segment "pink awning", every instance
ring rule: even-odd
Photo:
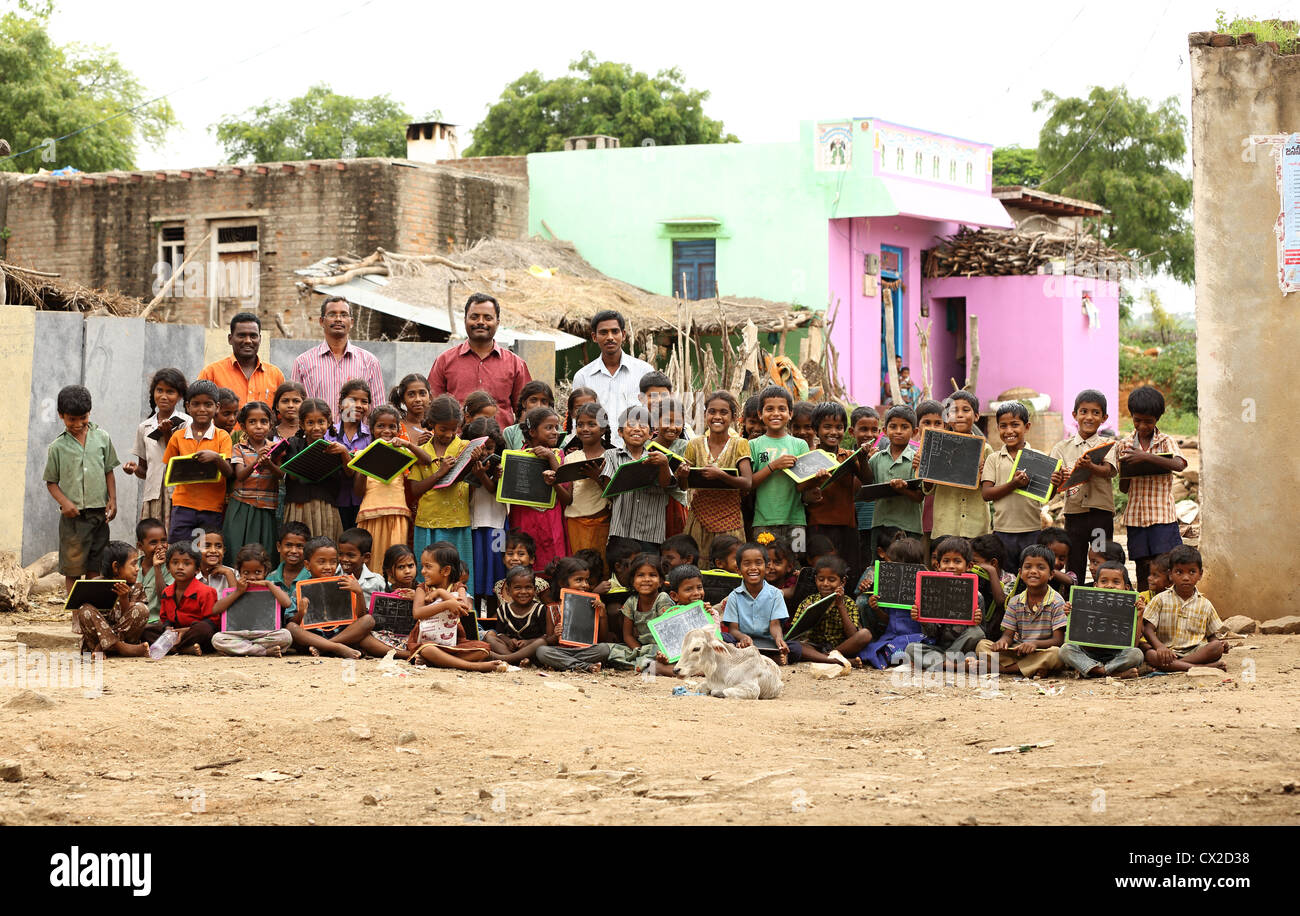
[[[981,193],[964,191],[911,181],[878,176],[874,180],[879,181],[893,202],[894,210],[888,213],[862,214],[868,216],[904,215],[931,220],[956,222],[981,227],[1010,229],[1015,228],[1015,223],[999,200]]]

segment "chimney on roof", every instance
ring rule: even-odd
[[[407,149],[407,160],[432,163],[442,160],[459,158],[456,131],[456,125],[438,121],[409,123],[406,131]]]
[[[607,135],[589,135],[566,138],[564,147],[565,151],[595,149],[611,149],[620,147],[620,139]]]

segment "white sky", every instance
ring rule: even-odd
[[[700,1],[681,6],[630,6],[614,2],[512,2],[446,7],[400,0],[320,0],[203,7],[151,0],[127,0],[107,15],[102,0],[61,0],[51,26],[55,41],[108,44],[153,94],[168,93],[181,125],[161,149],[141,149],[139,167],[192,167],[220,162],[222,152],[207,129],[218,120],[273,98],[287,99],[322,81],[338,92],[361,97],[388,92],[417,117],[434,108],[461,127],[462,144],[507,83],[532,68],[556,77],[585,49],[648,72],[678,65],[688,86],[711,90],[706,112],[745,142],[795,140],[802,119],[873,116],[986,142],[1034,147],[1044,114],[1030,110],[1043,88],[1061,95],[1084,95],[1091,85],[1126,84],[1132,94],[1156,101],[1176,94],[1190,116],[1190,82],[1186,35],[1213,27],[1220,0],[1064,0],[1059,5],[1037,2],[828,3],[806,8]],[[1191,311],[1191,289],[1174,283],[1159,283],[1167,307]]]

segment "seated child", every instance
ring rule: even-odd
[[[143,636],[150,645],[150,657],[160,657],[171,652],[201,655],[204,648],[211,650],[211,639],[220,623],[214,619],[213,610],[217,596],[215,590],[197,580],[201,556],[187,540],[172,544],[167,550],[167,563],[173,582],[164,589],[160,599],[160,622],[146,627]],[[172,636],[164,638],[167,630],[173,630]]]
[[[720,611],[714,609],[713,605],[705,599],[705,590],[702,576],[698,567],[691,565],[681,565],[673,569],[668,576],[666,586],[673,605],[678,607],[692,604],[698,601],[703,603],[705,610],[714,617],[715,622],[720,622]]]
[[[349,623],[325,627],[305,628],[302,624],[309,606],[309,599],[304,596],[287,626],[296,648],[314,656],[326,653],[349,659],[359,658],[363,652],[379,657],[386,655],[390,648],[370,636],[375,620],[363,609],[359,609],[358,618]],[[308,540],[303,548],[303,559],[309,579],[331,578],[337,575],[338,553],[336,543],[330,537],[320,536]],[[288,563],[282,537],[281,556]],[[338,588],[347,587],[341,581]],[[275,581],[274,574],[269,581]]]
[[[236,571],[224,563],[225,551],[224,534],[220,531],[202,532],[200,548],[201,560],[199,573],[197,577],[199,581],[215,590],[220,597],[226,590],[236,587],[237,577]]]
[[[766,580],[769,563],[768,549],[761,544],[751,542],[741,545],[737,552],[742,583],[726,599],[723,611],[723,624],[741,649],[753,644],[766,654],[775,654],[779,665],[800,661],[804,656],[804,645],[798,641],[786,642],[781,623],[789,617],[781,591]],[[827,660],[824,655],[818,660]]]
[[[412,550],[404,544],[394,544],[387,549],[383,558],[384,584],[383,591],[414,601],[418,563]],[[396,658],[405,659],[409,658],[408,644],[410,633],[388,630],[374,629],[371,635],[394,651]]]
[[[1202,575],[1202,559],[1198,550],[1188,545],[1180,545],[1169,552],[1169,575],[1172,581],[1170,588],[1154,596],[1143,615],[1143,631],[1152,648],[1146,650],[1146,662],[1153,668],[1164,671],[1184,671],[1197,666],[1208,666],[1228,670],[1222,657],[1231,647],[1223,640],[1216,638],[1223,625],[1212,603],[1199,592],[1197,585]]]
[[[972,565],[970,571],[980,576],[980,593],[984,597],[986,610],[982,626],[987,638],[995,639],[1001,634],[1001,622],[1006,602],[1016,581],[1016,576],[1006,569],[1007,565],[1005,550],[1001,541],[996,535],[990,533],[971,539]]]
[[[649,627],[649,621],[674,606],[669,595],[661,591],[663,581],[660,558],[656,554],[642,553],[635,556],[627,565],[632,594],[622,605],[621,612],[624,618],[621,632],[622,642],[611,646],[608,658],[611,665],[620,668],[632,668],[638,671],[649,670],[659,676],[675,676],[672,666],[659,651]]]
[[[166,565],[167,533],[165,525],[157,518],[145,518],[136,524],[137,549],[140,555],[138,581],[142,587],[149,610],[149,623],[157,623],[159,614],[159,601],[162,590],[172,581]]]
[[[574,647],[558,645],[562,621],[560,611],[561,591],[565,589],[590,593],[590,571],[585,561],[572,557],[555,560],[550,578],[552,595],[548,608],[545,643],[535,649],[534,660],[541,666],[557,670],[575,670],[597,674],[608,657],[611,645],[608,640],[600,641],[605,634],[598,631],[596,644],[588,647]],[[604,603],[598,600],[593,605],[598,620],[604,616]]]
[[[1094,549],[1094,544],[1089,544],[1087,552],[1087,562],[1091,584],[1095,587],[1097,571],[1103,562],[1117,562],[1122,565],[1126,563],[1126,555],[1123,547],[1113,540],[1106,539],[1100,551]]]
[[[1064,598],[1048,584],[1057,556],[1048,548],[1032,544],[1023,551],[1020,566],[1020,577],[1027,589],[1009,599],[1002,622],[1002,636],[996,641],[982,639],[975,648],[978,654],[991,656],[989,668],[1005,673],[1018,672],[1026,677],[1034,677],[1060,669],[1059,647],[1063,642],[1067,621]],[[967,670],[976,670],[976,658],[967,658]]]
[[[780,591],[789,611],[792,606],[798,606],[794,603],[796,589],[798,582],[798,563],[796,555],[788,543],[782,539],[760,534],[758,543],[765,545],[768,559],[764,579]]]
[[[462,568],[458,552],[448,544],[431,544],[422,550],[420,565],[423,581],[416,587],[413,610],[417,625],[408,644],[410,663],[477,672],[504,672],[510,666],[504,661],[492,659],[489,645],[484,642],[467,640],[460,618],[472,612],[471,602],[460,583]]]
[[[1149,563],[1148,578],[1148,590],[1139,594],[1145,604],[1150,604],[1154,596],[1168,589],[1172,583],[1170,578],[1169,561],[1169,554],[1165,553],[1152,558]]]
[[[292,644],[292,637],[285,625],[284,612],[291,606],[292,601],[281,586],[267,580],[270,560],[261,544],[245,544],[235,555],[237,578],[232,590],[217,599],[213,613],[219,617],[250,588],[268,589],[281,607],[281,628],[272,630],[238,630],[217,632],[212,638],[213,648],[222,655],[235,656],[280,657]]]
[[[339,566],[337,573],[345,578],[344,586],[351,589],[358,594],[361,608],[368,610],[371,596],[375,591],[383,591],[385,587],[385,577],[367,568],[371,558],[373,538],[370,532],[360,527],[345,530],[340,537],[337,546]]]
[[[483,635],[490,649],[492,658],[511,664],[526,666],[540,647],[546,644],[549,622],[546,606],[537,597],[545,591],[545,581],[536,577],[530,567],[516,565],[508,569],[504,583],[501,602],[495,627]]]
[[[1039,533],[1036,543],[1052,550],[1056,557],[1050,584],[1064,594],[1068,594],[1068,590],[1071,586],[1079,584],[1073,572],[1067,569],[1072,549],[1070,537],[1062,527],[1045,528]]]
[[[712,568],[738,573],[739,569],[736,560],[736,552],[742,542],[736,537],[729,535],[719,535],[714,538],[710,546],[710,564]]]
[[[857,604],[845,595],[845,590],[849,577],[849,568],[845,561],[831,552],[818,557],[813,564],[817,593],[804,598],[797,607],[794,617],[798,617],[806,608],[829,595],[837,595],[837,600],[803,640],[805,660],[818,661],[817,655],[822,655],[828,660],[857,667],[863,666],[860,654],[874,638],[871,630],[860,626]]]
[[[920,623],[925,639],[908,644],[903,652],[915,668],[925,670],[957,670],[958,664],[986,637],[982,624],[985,606],[981,595],[972,625]],[[940,572],[961,575],[969,572],[973,557],[970,544],[962,537],[948,536],[941,539],[937,545]],[[919,604],[914,604],[910,612],[911,620],[916,621],[919,615]]]
[[[141,552],[126,542],[110,540],[103,549],[100,572],[103,579],[121,580],[115,587],[117,598],[111,609],[99,610],[86,603],[73,610],[73,631],[81,634],[81,652],[140,657],[148,654],[148,646],[141,640],[150,617],[144,588],[138,583]]]
[[[1059,651],[1062,662],[1090,678],[1116,675],[1125,679],[1137,677],[1144,656],[1141,648],[1109,649],[1066,642]],[[1105,562],[1098,568],[1096,588],[1116,590],[1132,590],[1126,566],[1115,562]],[[1145,603],[1140,597],[1136,599],[1139,616],[1145,609]],[[1066,608],[1068,617],[1070,605],[1067,601]]]
[[[919,624],[911,619],[909,609],[881,607],[876,595],[872,594],[874,583],[874,563],[864,574],[859,585],[858,603],[860,618],[873,633],[874,639],[860,656],[864,662],[880,670],[902,661],[902,653],[908,644],[924,638]],[[923,565],[925,557],[921,540],[898,533],[892,541],[877,546],[880,561]]]

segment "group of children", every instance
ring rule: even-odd
[[[649,624],[670,609],[703,600],[729,643],[757,647],[782,663],[808,661],[880,668],[906,660],[919,667],[954,666],[981,654],[1029,677],[1071,666],[1086,676],[1136,674],[1141,663],[1167,670],[1222,663],[1218,616],[1198,590],[1200,554],[1180,542],[1168,474],[1124,479],[1128,541],[1137,567],[1144,632],[1133,650],[1103,650],[1064,643],[1070,585],[1129,589],[1122,548],[1112,541],[1112,479],[1126,460],[1179,470],[1185,465],[1172,439],[1157,429],[1164,401],[1154,388],[1139,388],[1128,397],[1136,431],[1086,466],[1088,480],[1065,491],[1065,526],[1043,530],[1038,503],[1018,492],[1029,479],[1014,468],[1031,422],[1023,404],[1002,403],[993,418],[1001,449],[984,444],[979,490],[916,480],[921,434],[928,426],[978,435],[979,402],[970,392],[887,410],[795,401],[785,387],[769,386],[741,406],[727,390],[706,395],[700,435],[691,436],[667,375],[653,371],[641,379],[641,401],[609,419],[591,389],[575,388],[561,418],[548,385],[530,381],[517,400],[519,423],[500,429],[491,395],[431,397],[426,378],[409,374],[379,405],[362,379],[345,382],[336,405],[310,398],[298,383],[282,384],[268,405],[163,368],[151,379],[149,415],[122,470],[145,480],[135,546],[107,539],[115,507],[116,452],[107,434],[90,421],[90,393],[71,385],[57,396],[65,430],[51,446],[44,479],[61,509],[60,566],[69,583],[81,577],[117,580],[114,607],[73,609],[85,650],[158,657],[169,652],[277,656],[289,650],[353,658],[389,654],[430,665],[491,672],[529,663],[559,669],[625,668],[672,675]],[[973,626],[940,626],[918,621],[919,609],[883,608],[872,593],[872,564],[878,559],[979,576],[979,608]],[[315,483],[284,470],[285,461],[313,445],[346,461],[377,439],[410,455],[413,464],[388,483],[345,467]],[[1089,389],[1077,397],[1072,414],[1079,431],[1051,451],[1063,461],[1052,482],[1060,488],[1084,452],[1105,442],[1106,397]],[[498,501],[503,451],[522,450],[543,461],[555,498],[550,506]],[[334,626],[304,625],[308,599],[296,600],[299,581],[329,577],[356,595],[356,618]],[[251,588],[270,590],[283,611],[281,628],[264,631],[221,631],[221,614]],[[559,609],[564,589],[594,594],[599,636],[591,646],[561,645]],[[409,632],[383,631],[366,609],[376,591],[409,599],[414,623]],[[164,486],[166,463],[180,455],[212,467],[215,481]],[[826,467],[800,479],[784,472],[816,448],[847,468],[836,476]],[[817,600],[838,598],[801,639],[785,639],[791,620]],[[606,496],[608,484],[631,461],[650,468],[649,484]],[[734,588],[705,602],[709,568],[731,574]],[[859,486],[887,483],[890,496],[854,503]],[[467,474],[445,482],[474,442]],[[556,479],[561,466],[583,462],[574,479]]]

